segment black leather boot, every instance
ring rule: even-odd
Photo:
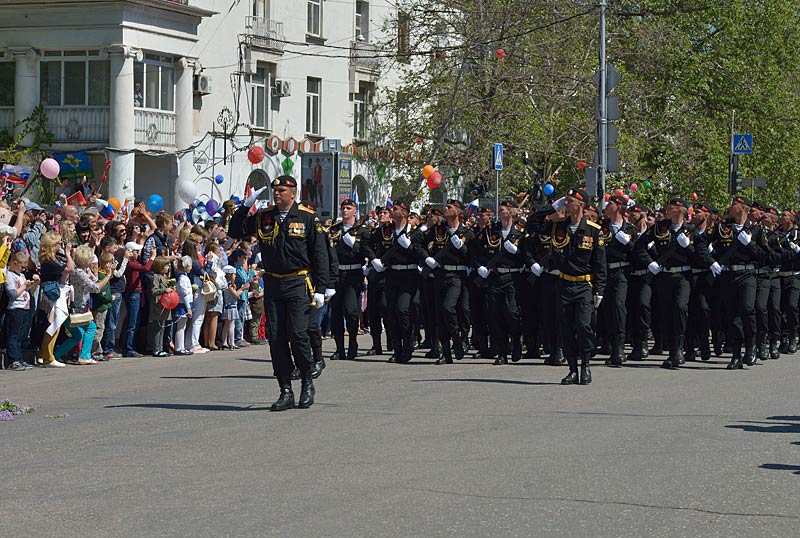
[[[462,340],[459,336],[455,336],[453,344],[453,355],[456,360],[462,360],[465,354],[465,346],[462,342]],[[466,346],[468,349],[468,344]]]
[[[777,340],[775,340],[771,342],[770,347],[770,359],[775,360],[780,359],[780,353]]]
[[[512,347],[511,358],[512,362],[518,362],[522,357],[522,346],[521,342],[520,337],[512,337]]]
[[[763,342],[758,345],[758,349],[757,358],[763,361],[769,360],[769,348],[767,342]]]
[[[347,360],[354,360],[358,353],[358,343],[355,337],[350,337],[347,354],[346,356]]]
[[[634,340],[632,344],[632,348],[631,352],[627,356],[627,360],[634,361],[640,361],[644,359],[648,354],[646,342],[638,341]]]
[[[702,361],[706,361],[710,360],[711,356],[711,351],[707,337],[700,342],[700,357]]]
[[[796,353],[798,346],[798,339],[797,335],[792,335],[790,338],[787,350],[789,354],[793,354]]]
[[[780,343],[779,348],[778,346],[779,353],[788,353],[789,340],[788,337],[782,337]]]
[[[314,379],[319,377],[326,366],[324,359],[320,359],[320,360],[313,363],[311,367],[311,374]]]
[[[314,404],[315,389],[313,383],[313,377],[311,372],[303,372],[302,378],[301,391],[297,407],[301,409],[305,409],[310,407]]]
[[[676,365],[677,366],[685,364],[685,359],[683,349],[685,342],[685,336],[676,336],[673,344],[674,348],[673,359]]]
[[[296,407],[295,406],[295,400],[292,388],[291,379],[288,375],[287,377],[279,377],[278,382],[280,389],[280,397],[271,405],[270,410],[273,411],[282,411]]]
[[[730,362],[726,367],[726,369],[731,370],[743,369],[741,350],[740,346],[735,346],[732,352],[732,358]]]
[[[756,364],[758,359],[755,348],[745,348],[745,355],[743,360],[744,364],[749,365],[747,366],[752,366]]]
[[[425,355],[425,358],[432,359],[436,359],[440,358],[441,354],[442,354],[439,346],[437,342]]]
[[[507,357],[503,354],[499,354],[495,360],[493,365],[507,365],[508,363]]]
[[[553,349],[551,353],[545,363],[552,366],[559,366],[564,365],[567,361],[563,353],[563,351],[560,347]]]
[[[293,380],[297,380],[301,379],[301,375],[300,370],[296,367],[295,367],[290,377]]]
[[[589,385],[592,381],[591,371],[589,365],[589,360],[588,356],[581,359],[580,380],[579,385]]]
[[[338,351],[336,351],[330,358],[330,360],[341,360],[344,358],[344,354],[342,352]]]
[[[579,382],[577,359],[576,357],[569,357],[566,359],[569,366],[569,374],[561,380],[561,385],[572,385],[580,383]]]

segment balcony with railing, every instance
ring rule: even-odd
[[[249,41],[252,46],[271,50],[279,53],[283,53],[285,45],[285,38],[283,32],[283,23],[262,17],[250,16],[246,16],[246,24],[245,33]]]
[[[45,127],[54,134],[54,143],[82,144],[87,143],[108,143],[109,137],[109,107],[44,107],[47,117]]]
[[[136,108],[134,112],[135,120],[135,144],[159,148],[174,148],[176,145],[176,115],[171,112],[165,112],[140,108]]]
[[[381,58],[380,59],[381,49],[376,45],[360,41],[352,41],[350,51],[350,64],[357,69],[367,71],[371,73],[379,72],[380,68]]]

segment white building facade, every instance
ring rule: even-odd
[[[95,0],[11,1],[0,4],[4,29],[0,29],[0,128],[11,131],[39,105],[46,107],[47,127],[54,135],[53,152],[87,151],[98,179],[107,160],[111,161],[108,184],[101,191],[122,201],[161,195],[166,209],[176,210],[186,206],[177,193],[179,183],[190,181],[196,184],[200,199],[242,197],[248,181],[256,187],[287,171],[305,186],[301,195],[316,197],[314,182],[319,164],[338,168],[349,161],[340,193],[356,191],[363,210],[384,203],[390,194],[391,149],[369,147],[370,103],[380,88],[392,86],[392,73],[385,69],[387,52],[374,44],[387,39],[383,32],[398,15],[394,2],[381,0]],[[253,165],[247,158],[247,149],[255,145],[267,149],[264,161]],[[329,191],[324,200],[336,202]],[[335,216],[335,207],[329,207],[328,216]]]

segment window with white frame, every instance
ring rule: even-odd
[[[315,36],[322,36],[322,0],[307,0],[307,34]]]
[[[355,36],[358,41],[369,41],[369,2],[365,0],[356,0],[355,23]]]
[[[175,82],[174,61],[172,57],[162,56],[154,54],[146,54],[143,62],[134,62],[134,106],[165,111],[174,111],[174,100]]]
[[[254,74],[250,75],[250,102],[251,126],[257,128],[267,130],[269,127],[269,112],[270,86],[271,82],[269,70],[265,67],[258,66]]]
[[[46,106],[92,106],[105,107],[110,105],[110,63],[108,59],[100,59],[98,50],[84,51],[45,51],[40,65],[40,102]]]
[[[320,131],[321,103],[321,98],[322,80],[318,78],[308,77],[307,80],[306,103],[306,132],[319,135]]]
[[[368,85],[361,84],[359,88],[359,93],[350,93],[350,100],[353,105],[353,137],[357,139],[366,139],[368,131],[368,112],[370,97],[370,89]]]

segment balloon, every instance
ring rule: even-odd
[[[197,190],[196,186],[194,182],[189,180],[184,180],[179,183],[178,188],[178,195],[181,200],[186,203],[189,204],[193,202],[197,195]]]
[[[51,158],[46,158],[48,159],[43,160],[40,166],[40,170],[43,176],[49,179],[54,179],[59,176],[60,171],[60,167],[59,163],[55,160]]]
[[[216,200],[212,199],[209,199],[205,204],[205,209],[208,214],[212,216],[216,214],[219,209],[219,204]]]
[[[248,150],[247,155],[249,161],[253,164],[258,164],[265,158],[265,153],[264,149],[259,146],[253,146]]]
[[[645,190],[649,190],[651,187],[652,186],[650,181],[645,180],[643,183],[643,186]]]
[[[440,185],[442,181],[442,177],[439,172],[434,171],[427,179],[428,188],[432,190],[436,188]]]
[[[637,183],[632,183],[630,186],[630,188],[632,192],[636,192],[638,190],[638,186]]]
[[[116,210],[114,211],[119,211],[121,207],[121,204],[119,200],[113,197],[112,197],[107,200],[110,205]]]
[[[604,201],[607,202],[610,200],[611,195],[609,193],[605,193],[604,196]]]
[[[580,160],[577,165],[580,170],[584,170],[585,169],[587,165],[585,161],[584,160]]]
[[[501,60],[505,59],[506,55],[507,55],[505,50],[501,48],[500,48],[496,50],[496,55],[499,60]]]
[[[223,183],[224,181],[224,176],[221,174],[219,174],[215,176],[215,183],[218,184],[218,185]]]
[[[155,214],[163,208],[163,198],[157,194],[153,194],[148,197],[147,202],[147,208]]]
[[[692,201],[697,201],[698,197],[698,196],[696,192],[692,192],[691,197]]]
[[[425,165],[422,170],[422,174],[424,178],[428,179],[435,171],[433,166],[431,165]]]
[[[169,291],[161,295],[159,302],[162,308],[168,310],[172,310],[177,306],[179,302],[179,298],[177,292],[173,291]]]
[[[234,201],[237,204],[241,203],[241,199],[237,196],[236,195],[232,195],[230,198],[230,200]]]
[[[555,189],[554,187],[551,183],[547,183],[546,185],[545,183],[544,189],[543,189],[546,196],[550,196],[554,193]]]

